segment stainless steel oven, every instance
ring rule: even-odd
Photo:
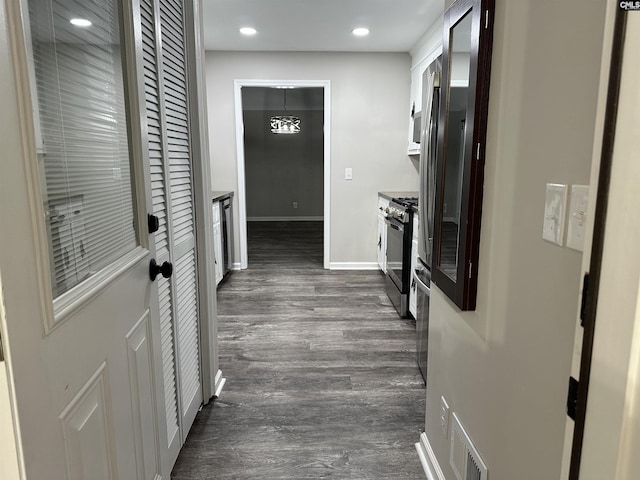
[[[412,224],[412,206],[416,199],[393,199],[385,211],[386,215],[385,221],[387,225],[387,248],[386,252],[387,264],[386,290],[391,301],[401,317],[405,318],[409,315],[408,308],[408,298],[411,274],[410,269],[411,260]]]

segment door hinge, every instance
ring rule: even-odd
[[[581,324],[584,327],[586,312],[587,301],[589,281],[589,275],[590,274],[586,273],[583,278],[583,283],[581,303],[580,312],[580,316],[579,316]]]
[[[477,147],[476,158],[478,160],[480,160],[480,150],[481,144],[479,143],[477,143]]]
[[[569,383],[567,401],[567,415],[575,421],[576,417],[576,413],[578,397],[579,382],[574,378],[570,376]]]
[[[489,10],[486,10],[485,13],[485,29],[488,29],[489,23]]]
[[[472,273],[473,265],[470,261],[469,266],[469,271],[468,278],[471,279],[472,277]]]
[[[2,336],[0,332],[0,362],[4,362],[4,354],[3,347]]]

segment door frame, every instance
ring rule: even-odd
[[[186,0],[185,5],[185,48],[188,55],[187,59],[189,102],[189,114],[191,141],[194,200],[198,286],[198,306],[200,334],[200,354],[201,382],[203,394],[203,403],[207,405],[212,397],[217,397],[224,384],[218,361],[216,288],[214,267],[213,222],[211,211],[211,177],[210,173],[206,89],[204,65],[204,34],[202,8],[202,0]]]
[[[609,195],[612,172],[622,77],[627,17],[627,13],[617,9],[615,14],[608,71],[607,86],[599,170],[597,179],[592,179],[592,183],[597,180],[597,189],[588,275],[588,289],[583,294],[583,325],[584,329],[580,351],[580,365],[575,409],[576,415],[572,438],[568,480],[579,480],[582,463],[582,454],[585,436],[585,426],[589,418],[588,403],[594,348],[597,333],[598,305],[606,235],[607,235],[607,216],[609,205]]]
[[[247,227],[245,165],[244,130],[244,123],[241,91],[242,87],[269,87],[273,88],[285,86],[301,88],[324,88],[324,180],[323,197],[324,210],[323,269],[330,269],[330,208],[331,154],[330,149],[331,143],[330,139],[331,131],[331,80],[279,80],[257,79],[235,79],[234,84],[236,146],[238,185],[237,183],[238,199],[239,244],[241,261],[240,269],[248,269]]]

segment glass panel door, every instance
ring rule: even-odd
[[[34,113],[38,159],[48,232],[54,299],[138,246],[134,222],[134,210],[126,116],[122,45],[120,34],[119,3],[113,0],[84,2],[63,0],[28,0],[30,34],[33,58],[33,84],[37,97]]]

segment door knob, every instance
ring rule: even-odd
[[[151,281],[155,281],[155,280],[160,273],[164,278],[168,278],[172,276],[173,271],[173,267],[172,263],[165,261],[162,265],[158,265],[155,259],[150,259],[149,274]]]
[[[159,219],[156,215],[148,214],[148,228],[149,234],[155,233],[159,230],[160,222],[159,224]]]

